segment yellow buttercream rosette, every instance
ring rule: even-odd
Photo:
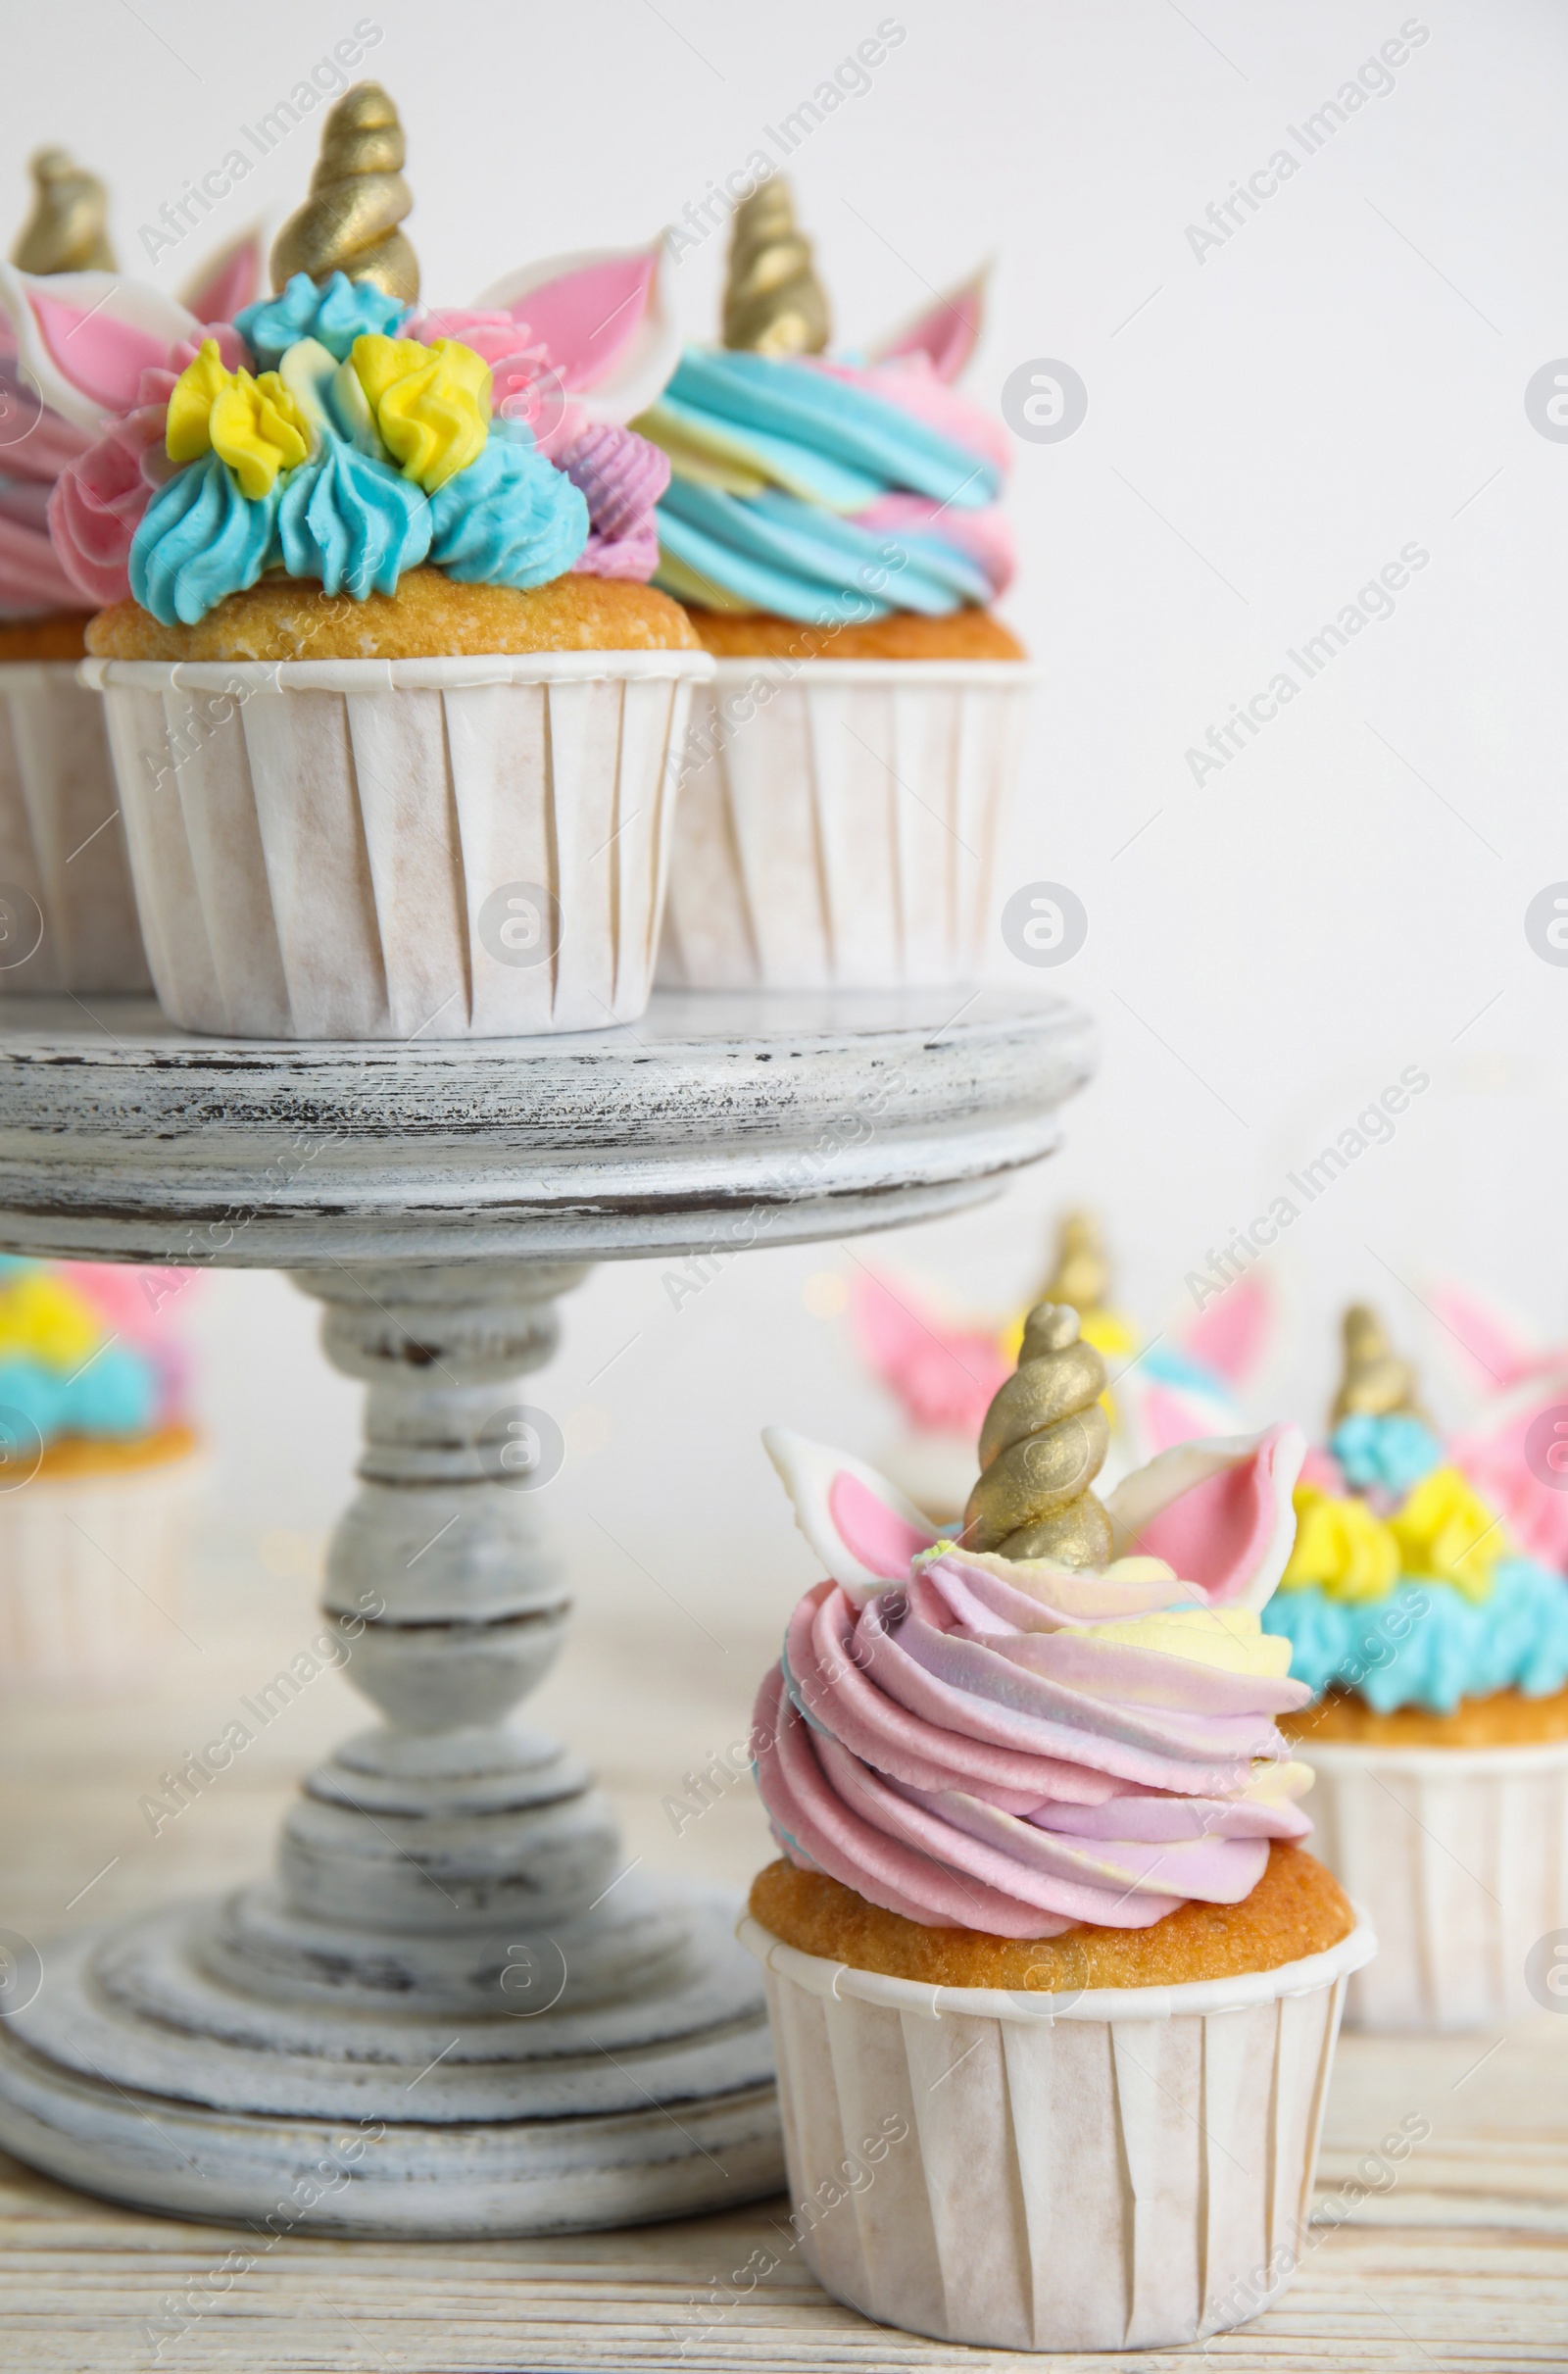
[[[1279,1585],[1281,1591],[1318,1586],[1329,1599],[1356,1602],[1381,1598],[1392,1592],[1401,1573],[1401,1550],[1390,1526],[1358,1498],[1339,1498],[1308,1485],[1298,1485],[1292,1497],[1298,1524],[1292,1555]]]
[[[1474,1602],[1484,1601],[1492,1589],[1494,1565],[1510,1550],[1502,1525],[1458,1470],[1443,1465],[1421,1478],[1388,1525],[1399,1549],[1405,1574],[1448,1582]]]
[[[165,445],[172,462],[187,465],[212,450],[233,470],[243,493],[249,500],[262,500],[270,493],[280,470],[295,468],[312,450],[313,436],[308,420],[274,370],[254,378],[244,370],[230,371],[224,368],[217,342],[209,338],[177,379],[169,401]]]
[[[404,476],[432,494],[479,456],[488,437],[493,372],[480,355],[458,340],[442,339],[428,344],[368,332],[355,339],[350,358],[384,445],[402,467]]]
[[[32,1359],[51,1368],[73,1370],[80,1367],[100,1345],[104,1328],[94,1309],[81,1295],[48,1273],[27,1272],[0,1285],[0,1359]]]

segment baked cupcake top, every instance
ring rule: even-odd
[[[1558,1574],[1520,1553],[1503,1519],[1452,1459],[1417,1404],[1411,1367],[1394,1354],[1374,1312],[1357,1305],[1345,1317],[1345,1374],[1334,1405],[1327,1446],[1310,1453],[1295,1494],[1298,1526],[1293,1553],[1264,1619],[1267,1630],[1291,1643],[1292,1670],[1318,1695],[1331,1688],[1359,1696],[1379,1714],[1409,1706],[1448,1715],[1464,1701],[1514,1688],[1529,1698],[1549,1695],[1568,1683],[1568,1586]]]
[[[271,571],[360,600],[394,594],[401,575],[424,564],[458,583],[530,589],[572,571],[647,581],[658,560],[653,506],[668,475],[664,458],[623,424],[667,379],[678,350],[660,304],[657,251],[589,251],[512,272],[468,309],[432,313],[416,304],[417,269],[400,222],[410,207],[396,109],[376,84],[356,85],[327,116],[312,195],[273,246],[274,293],[218,318],[200,317],[106,273],[80,273],[52,293],[23,272],[0,273],[0,294],[24,361],[67,417],[101,433],[64,471],[47,510],[55,549],[70,583],[99,606],[133,599],[165,625],[190,624]]]
[[[805,1596],[758,1700],[754,1740],[759,1785],[782,1853],[911,1920],[1009,1937],[1050,1937],[1075,1923],[1145,1928],[1186,1902],[1240,1903],[1262,1875],[1272,1839],[1299,1840],[1311,1827],[1295,1802],[1311,1783],[1308,1768],[1292,1760],[1274,1718],[1304,1706],[1310,1693],[1289,1675],[1289,1646],[1264,1634],[1258,1618],[1291,1551],[1291,1492],[1305,1444],[1295,1428],[1171,1450],[1132,1474],[1102,1504],[1092,1486],[1105,1452],[1104,1366],[1068,1308],[1045,1304],[1029,1314],[1018,1368],[995,1399],[981,1438],[982,1470],[958,1540],[944,1540],[874,1469],[789,1434],[765,1437],[804,1532],[831,1576]]]
[[[817,626],[868,621],[898,611],[934,617],[992,602],[1005,587],[1014,569],[1010,531],[997,505],[1010,461],[1005,430],[952,386],[979,335],[980,281],[956,291],[869,357],[827,355],[828,309],[782,179],[774,176],[742,203],[735,215],[721,352],[688,347],[660,401],[635,423],[668,455],[674,472],[659,507],[659,585],[693,606],[724,612],[766,612]]]

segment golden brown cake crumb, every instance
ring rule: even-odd
[[[897,612],[883,618],[840,627],[810,625],[768,613],[732,614],[691,608],[689,615],[703,646],[718,657],[760,657],[937,660],[954,659],[1019,660],[1027,656],[1015,636],[989,612],[973,607],[937,618]]]
[[[36,1473],[40,1479],[86,1478],[102,1475],[122,1475],[172,1462],[189,1455],[196,1447],[196,1436],[188,1425],[172,1423],[150,1433],[126,1439],[115,1439],[64,1436],[48,1446]]]
[[[526,591],[496,585],[457,583],[434,569],[418,568],[401,576],[395,596],[371,594],[363,602],[329,594],[309,580],[273,575],[227,597],[195,625],[167,627],[130,600],[94,617],[87,632],[87,649],[97,657],[152,661],[254,661],[474,656],[578,650],[698,649],[698,640],[682,608],[653,586],[572,573]]]
[[[1146,1930],[1121,1930],[1081,1925],[1050,1940],[1008,1940],[953,1927],[928,1927],[880,1908],[829,1876],[778,1860],[760,1873],[751,1890],[750,1912],[773,1935],[804,1952],[874,1972],[944,1986],[1046,1991],[1174,1985],[1270,1969],[1326,1951],[1350,1933],[1355,1916],[1332,1873],[1298,1846],[1275,1842],[1263,1876],[1246,1900],[1232,1906],[1190,1902]]]
[[[1464,1699],[1450,1715],[1412,1706],[1382,1714],[1353,1693],[1333,1690],[1302,1711],[1279,1717],[1279,1727],[1287,1736],[1310,1749],[1316,1743],[1346,1742],[1384,1747],[1441,1747],[1467,1748],[1543,1743],[1568,1738],[1568,1690],[1533,1699],[1512,1688],[1480,1698]]]
[[[33,618],[0,620],[0,663],[71,661],[83,657],[88,648],[84,635],[92,614],[86,611],[54,612]]]

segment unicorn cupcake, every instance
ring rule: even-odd
[[[1356,1305],[1345,1316],[1345,1364],[1326,1448],[1310,1454],[1296,1494],[1297,1542],[1263,1624],[1290,1645],[1292,1674],[1311,1689],[1314,1704],[1283,1720],[1320,1775],[1316,1810],[1324,1856],[1375,1922],[1384,1950],[1377,1965],[1352,1983],[1349,2014],[1366,2025],[1406,2028],[1478,2026],[1530,2008],[1527,1958],[1541,1937],[1568,1924],[1568,1585],[1554,1569],[1522,1553],[1510,1522],[1457,1465],[1419,1405],[1412,1367],[1395,1353],[1375,1312]]]
[[[114,420],[55,491],[50,525],[67,570],[108,604],[89,628],[90,679],[104,691],[151,964],[165,1009],[188,1026],[256,1035],[400,1039],[591,1027],[635,1017],[647,1003],[666,870],[673,769],[692,683],[711,671],[681,607],[646,582],[658,559],[652,514],[668,467],[624,421],[656,396],[677,358],[659,301],[657,252],[589,252],[522,270],[456,311],[421,306],[400,120],[378,84],[360,83],[330,111],[309,197],[272,248],[272,292],[215,327],[167,303],[122,309],[89,347],[122,397]],[[23,343],[65,409],[93,410],[82,365],[29,284],[19,291]]]
[[[0,990],[145,991],[148,981],[100,703],[74,681],[92,605],[65,569],[48,534],[47,508],[60,472],[83,454],[91,432],[44,401],[4,313],[0,313]],[[105,186],[57,147],[33,157],[34,208],[13,250],[13,263],[42,289],[73,286],[82,272],[113,273]]]
[[[636,424],[668,454],[673,475],[659,505],[660,584],[680,597],[718,668],[713,693],[698,700],[676,844],[663,974],[697,987],[955,981],[981,968],[995,925],[992,897],[999,843],[1019,762],[1029,671],[1019,643],[991,610],[1013,574],[1012,537],[999,503],[1010,464],[1006,430],[954,386],[979,336],[984,292],[978,275],[870,351],[829,354],[830,310],[785,182],[775,175],[740,204],[734,219],[720,350],[687,348],[664,393]]]
[[[1260,1619],[1290,1556],[1302,1438],[1292,1426],[1167,1451],[1101,1500],[1094,1488],[1108,1446],[1104,1365],[1070,1306],[1039,1304],[980,1433],[978,1477],[957,1538],[944,1538],[876,1471],[790,1434],[764,1439],[827,1577],[800,1605],[756,1706],[753,1754],[780,1855],[756,1881],[741,1936],[766,1968],[791,2180],[804,2252],[825,2288],[885,2323],[995,2349],[1101,2350],[1177,2345],[1243,2320],[1283,2288],[1309,2212],[1316,2137],[1346,1978],[1375,1948],[1330,1873],[1303,1852],[1305,1769],[1278,1728],[1308,1697]],[[858,2151],[878,2162],[873,2201],[815,2216],[835,2174],[839,2201]]]

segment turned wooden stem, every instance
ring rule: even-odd
[[[348,1677],[383,1716],[313,1774],[285,1825],[280,1857],[285,1898],[295,1911],[388,1931],[484,1929],[522,1917],[533,1927],[571,1921],[614,1877],[620,1846],[613,1820],[574,1758],[512,1719],[514,1706],[539,1683],[561,1649],[570,1605],[562,1565],[543,1543],[535,1507],[553,1466],[550,1426],[540,1427],[513,1380],[547,1362],[559,1341],[554,1300],[586,1274],[579,1265],[523,1262],[342,1268],[298,1273],[296,1283],[324,1304],[323,1345],[334,1366],[368,1384],[360,1489],[332,1535],[323,1608],[345,1642]]]

